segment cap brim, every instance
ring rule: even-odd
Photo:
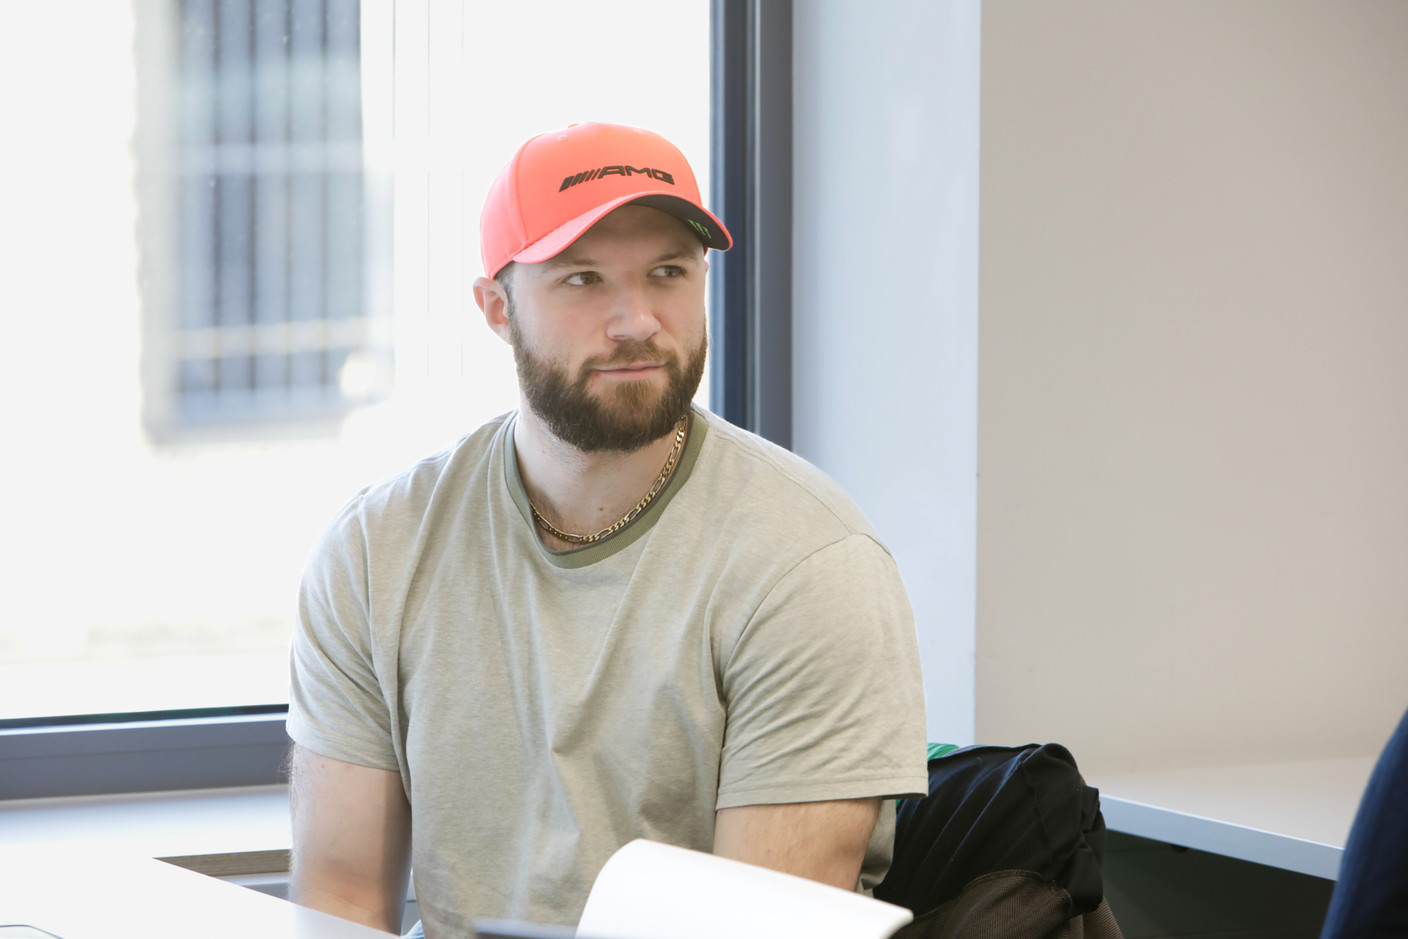
[[[590,228],[608,214],[623,205],[637,203],[664,211],[686,222],[707,249],[726,250],[732,245],[732,239],[727,230],[715,216],[688,200],[667,192],[637,192],[602,204],[572,219],[512,256],[511,260],[523,263],[538,263],[556,256],[577,240]]]

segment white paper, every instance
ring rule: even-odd
[[[591,891],[578,927],[577,939],[774,939],[778,936],[795,935],[818,939],[885,939],[913,918],[907,909],[813,881],[700,852],[639,839],[620,848],[601,870]]]

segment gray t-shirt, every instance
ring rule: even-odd
[[[927,788],[922,690],[912,616],[893,560],[850,500],[824,475],[792,454],[699,410],[670,484],[633,523],[603,542],[569,552],[549,552],[536,536],[514,457],[510,414],[405,472],[359,493],[330,525],[305,572],[294,644],[289,733],[299,744],[323,756],[399,772],[412,807],[414,886],[428,934],[463,934],[480,915],[575,925],[598,870],[618,847],[638,837],[709,851],[716,809],[744,805],[919,794]],[[893,842],[893,807],[887,805],[862,876],[866,888],[884,875]]]

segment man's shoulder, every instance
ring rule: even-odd
[[[350,501],[344,511],[365,518],[380,518],[424,514],[436,499],[444,497],[448,489],[460,493],[474,475],[486,472],[503,434],[511,423],[512,411],[490,421],[441,450],[427,456],[405,470],[365,486]]]
[[[718,416],[704,412],[709,429],[701,459],[701,477],[705,485],[719,490],[716,495],[730,494],[730,502],[751,503],[753,508],[770,516],[785,515],[795,522],[805,520],[824,525],[830,523],[846,533],[875,536],[870,524],[854,501],[834,479],[802,457],[756,434],[732,424]]]

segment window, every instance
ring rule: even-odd
[[[111,715],[274,709],[286,700],[286,653],[301,566],[324,524],[359,487],[400,470],[517,403],[511,354],[481,323],[469,287],[478,272],[477,213],[490,179],[528,135],[584,118],[650,125],[685,149],[704,184],[709,179],[709,5],[701,0],[670,5],[418,2],[383,0],[89,0],[65,4],[11,4],[0,9],[0,92],[13,146],[0,159],[15,196],[0,219],[5,241],[25,249],[4,280],[10,358],[0,375],[9,442],[0,480],[13,499],[0,539],[11,562],[0,634],[0,724]]]

